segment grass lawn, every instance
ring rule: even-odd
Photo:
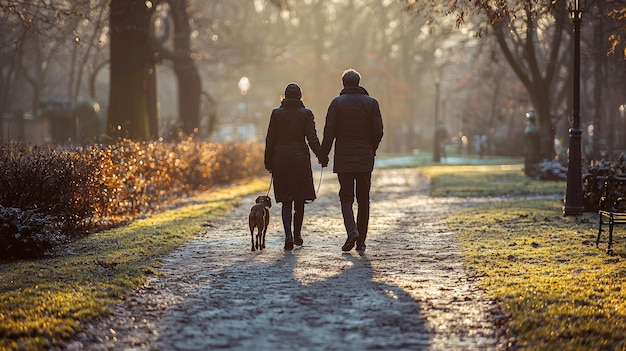
[[[148,279],[150,275],[156,274],[160,258],[189,239],[200,230],[202,224],[221,215],[230,209],[242,196],[266,190],[268,182],[264,180],[211,191],[186,201],[185,206],[116,228],[91,235],[71,245],[67,254],[53,258],[0,264],[0,350],[47,350],[80,330],[81,325],[105,313],[123,297]]]
[[[626,252],[623,229],[616,234],[615,255],[611,256],[606,253],[607,234],[603,235],[600,248],[596,248],[597,216],[588,212],[579,218],[562,216],[562,195],[565,190],[565,182],[538,182],[526,179],[521,171],[506,167],[499,169],[495,166],[434,166],[422,168],[431,179],[433,187],[432,193],[437,196],[492,196],[503,195],[556,194],[553,198],[549,196],[540,198],[514,199],[457,213],[447,218],[448,225],[457,231],[467,266],[478,277],[481,284],[490,296],[500,303],[504,311],[511,317],[509,333],[516,337],[519,349],[542,350],[614,350],[626,348],[626,289],[622,290],[626,273]]]
[[[536,181],[523,175],[523,165],[515,164],[511,165],[453,165],[422,167],[423,171],[431,178],[431,196],[460,196],[464,197],[493,196],[513,196],[558,194],[562,196],[565,192],[565,183],[556,181]]]

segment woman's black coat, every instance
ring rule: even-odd
[[[298,99],[284,99],[280,107],[273,110],[270,119],[266,141],[265,156],[264,160],[266,169],[272,172],[273,178],[275,201],[279,202],[303,200],[312,202],[316,197],[313,182],[309,147],[318,156],[320,149],[320,143],[317,137],[313,113],[303,105],[302,101]]]

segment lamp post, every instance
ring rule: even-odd
[[[435,103],[434,124],[434,128],[433,137],[434,141],[433,148],[434,146],[433,153],[433,162],[439,162],[441,161],[439,133],[439,107],[440,83],[438,77],[435,81]]]
[[[435,81],[435,105],[434,118],[433,141],[433,155],[432,162],[440,162],[441,160],[439,134],[439,123],[440,89],[440,67],[437,67]],[[443,51],[441,48],[437,48],[434,53],[434,55],[437,61],[440,61],[441,56],[443,55]]]
[[[616,109],[619,111],[619,115],[622,120],[622,126],[624,125],[625,121],[624,122],[624,117],[626,117],[626,104],[622,104]],[[621,138],[624,139],[624,137]],[[626,136],[626,133],[625,134]]]
[[[241,77],[238,83],[238,87],[240,90],[241,95],[244,97],[244,124],[247,125],[248,121],[248,103],[247,92],[249,91],[251,84],[250,85],[250,81],[246,76],[242,76],[244,77]],[[246,126],[246,134],[248,134],[247,131],[248,128]],[[248,139],[249,135],[246,135],[246,139]]]
[[[582,164],[581,139],[582,131],[580,127],[580,27],[582,20],[582,11],[580,7],[580,0],[574,0],[572,8],[570,3],[570,10],[572,17],[574,36],[573,93],[573,103],[572,126],[569,130],[569,154],[565,203],[563,210],[564,217],[572,215],[576,216],[581,215],[584,211],[582,191]]]

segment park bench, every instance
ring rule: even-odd
[[[612,253],[614,226],[622,224],[626,224],[626,197],[622,197],[626,194],[626,176],[622,175],[614,175],[612,176],[607,176],[604,181],[601,190],[601,196],[599,202],[599,209],[598,211],[599,217],[598,236],[596,242],[596,247],[598,247],[602,231],[603,231],[603,225],[609,225],[609,231],[607,252]]]

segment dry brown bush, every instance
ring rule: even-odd
[[[32,233],[32,228],[26,233],[19,228],[26,228],[25,223],[9,226],[16,210],[39,213],[55,223],[49,223],[71,236],[136,218],[140,216],[172,206],[176,199],[209,189],[214,186],[234,182],[263,173],[263,146],[244,143],[211,144],[189,138],[179,142],[138,142],[126,139],[111,145],[95,145],[65,149],[15,143],[0,145],[0,224],[0,253],[7,255],[5,244],[14,241],[26,242]],[[20,254],[12,253],[16,258]]]

